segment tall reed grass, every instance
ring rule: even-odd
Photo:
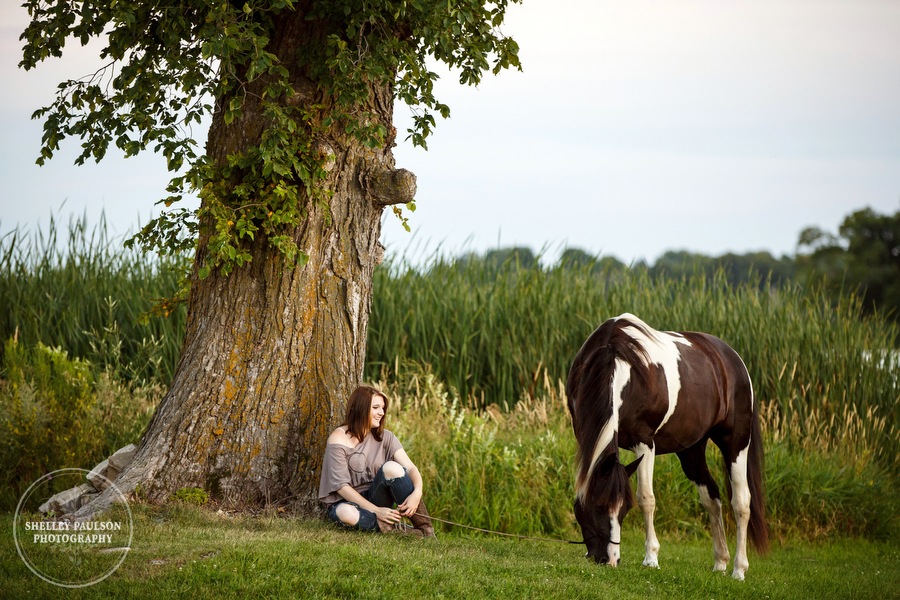
[[[72,356],[88,359],[96,365],[118,365],[128,369],[127,377],[166,383],[170,381],[179,355],[184,327],[184,308],[177,310],[166,318],[143,318],[152,308],[156,299],[171,297],[177,292],[186,259],[182,257],[157,259],[123,247],[123,239],[111,237],[104,219],[92,228],[84,217],[70,220],[66,231],[52,218],[46,233],[40,230],[30,234],[18,229],[0,238],[0,335],[4,341],[14,336],[27,348],[39,343],[63,348]]]
[[[729,286],[723,275],[654,279],[643,269],[598,272],[590,266],[501,265],[470,256],[463,260],[435,256],[425,267],[415,268],[395,260],[376,270],[368,344],[367,378],[400,386],[403,438],[423,457],[440,509],[466,508],[468,522],[515,532],[557,532],[571,525],[571,460],[575,453],[560,387],[578,347],[603,320],[628,311],[660,329],[708,331],[728,341],[743,357],[751,373],[770,446],[767,453],[772,512],[785,528],[881,534],[896,523],[897,493],[900,446],[897,429],[900,394],[900,364],[893,358],[898,338],[897,324],[875,317],[862,317],[858,298],[848,294],[835,303],[821,290],[796,286]],[[104,222],[91,230],[83,219],[70,222],[65,245],[54,222],[47,235],[11,234],[0,240],[0,334],[2,341],[17,339],[22,348],[57,347],[72,361],[83,360],[98,381],[104,372],[131,389],[170,381],[183,337],[184,313],[177,311],[167,318],[140,319],[157,298],[176,293],[184,258],[165,262],[126,250],[108,235]],[[680,474],[677,462],[663,458],[657,468],[659,496],[676,508],[659,512],[664,527],[691,531],[703,523],[692,487]],[[20,409],[34,398],[3,399],[10,432],[15,430]]]
[[[643,269],[595,274],[589,265],[583,267],[521,268],[511,263],[500,269],[484,261],[472,259],[462,262],[437,256],[425,270],[394,263],[377,272],[369,336],[367,376],[374,378],[398,360],[432,365],[436,377],[458,391],[467,402],[509,408],[522,397],[534,397],[541,372],[546,371],[552,381],[564,380],[572,358],[590,333],[605,319],[630,311],[658,329],[705,331],[719,336],[734,347],[747,363],[759,400],[795,424],[788,442],[804,443],[813,433],[807,425],[813,420],[838,443],[856,443],[856,438],[845,438],[842,417],[848,409],[865,418],[859,431],[873,458],[895,469],[900,465],[900,443],[897,432],[900,367],[888,358],[898,342],[897,324],[879,318],[862,317],[859,298],[845,295],[835,305],[821,289],[804,289],[791,283],[778,289],[750,284],[731,288],[720,271],[712,280],[702,276],[677,279],[653,278]]]

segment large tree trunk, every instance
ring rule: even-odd
[[[160,502],[182,487],[201,487],[222,502],[238,506],[315,499],[322,456],[327,436],[341,418],[344,402],[363,375],[373,270],[381,258],[380,220],[384,204],[409,201],[414,193],[414,177],[406,171],[395,171],[390,140],[384,149],[369,149],[335,129],[318,141],[325,154],[335,154],[324,186],[331,190],[330,217],[322,207],[309,205],[307,220],[293,231],[294,240],[310,259],[304,267],[290,265],[260,237],[251,244],[252,262],[226,276],[216,270],[203,280],[196,275],[206,256],[207,237],[202,232],[194,269],[182,355],[172,383],[144,435],[134,462],[115,482],[126,493],[140,483],[141,497]],[[257,143],[265,124],[251,93],[245,102],[242,117],[227,126],[218,110],[208,135],[207,154],[216,161]],[[271,48],[289,68],[298,62],[292,58],[303,45],[324,43],[326,29],[296,13],[284,16],[273,35]],[[288,102],[311,107],[330,102],[299,67],[291,76],[297,95]],[[389,85],[372,85],[368,109],[392,132],[392,94]]]

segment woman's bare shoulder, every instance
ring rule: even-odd
[[[330,435],[327,441],[327,444],[336,444],[352,448],[353,444],[349,435],[345,427],[342,426],[334,430]]]

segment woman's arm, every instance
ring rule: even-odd
[[[397,510],[386,507],[379,507],[370,502],[366,499],[350,485],[346,485],[337,490],[337,493],[343,498],[358,505],[358,506],[375,514],[378,521],[388,524],[396,524],[400,522],[401,518],[401,513]]]
[[[402,448],[393,455],[393,460],[400,464],[406,468],[411,481],[414,485],[414,489],[404,502],[397,507],[400,513],[404,516],[409,517],[415,514],[423,494],[423,483],[420,472]]]

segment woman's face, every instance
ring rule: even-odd
[[[371,429],[378,429],[385,414],[385,401],[384,396],[376,395],[372,397],[370,408],[370,425]]]

